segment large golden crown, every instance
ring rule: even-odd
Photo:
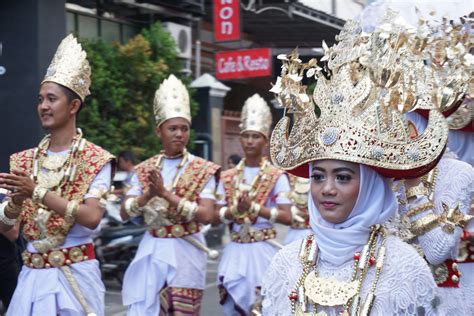
[[[441,68],[439,64],[444,57],[437,55],[440,47],[447,52],[458,44],[455,37],[462,33],[461,27],[444,39],[436,37],[447,24],[435,26],[421,22],[416,30],[394,23],[396,13],[389,12],[372,33],[364,33],[358,22],[349,21],[337,37],[337,43],[329,49],[324,43],[325,55],[321,60],[325,69],[319,68],[315,59],[303,64],[296,51],[287,56],[283,55],[277,57],[283,61],[282,74],[271,91],[275,92],[277,99],[285,110],[285,115],[277,124],[272,135],[270,147],[271,158],[277,167],[308,177],[307,168],[294,169],[314,160],[333,159],[365,164],[373,167],[387,177],[416,177],[429,171],[437,162],[445,148],[448,132],[447,123],[438,108],[453,106],[464,93],[456,90],[446,75],[454,71],[445,60]],[[412,138],[403,114],[417,108],[430,109],[428,125],[422,135]],[[312,99],[305,93],[306,87],[301,84],[305,72],[308,77],[314,76],[317,80]],[[449,57],[461,63],[469,63],[469,55],[465,50],[459,49]],[[293,124],[290,132],[290,118],[287,114],[293,114]],[[461,69],[454,77],[459,79],[465,69]],[[445,45],[438,45],[441,40]]]
[[[254,131],[262,133],[265,137],[269,138],[270,134],[272,122],[272,117],[270,109],[265,100],[258,94],[254,94],[245,101],[242,111],[241,118],[241,124],[238,126],[241,128],[241,132],[250,131]]]
[[[81,99],[84,102],[86,96],[90,94],[89,88],[91,84],[91,70],[86,53],[73,35],[70,34],[62,40],[54,56],[43,80],[41,83],[48,82],[53,82],[66,87],[75,92]]]
[[[191,117],[189,95],[186,87],[178,78],[171,74],[168,78],[164,80],[155,94],[154,101],[154,112],[157,128],[166,120],[179,117],[185,119],[191,123]]]

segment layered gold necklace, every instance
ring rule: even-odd
[[[333,277],[329,278],[323,278],[318,276],[317,267],[319,260],[319,251],[313,234],[304,239],[300,251],[299,256],[303,266],[303,272],[296,285],[296,288],[290,293],[289,297],[291,304],[292,313],[298,316],[321,315],[327,315],[324,311],[318,311],[318,307],[335,307],[340,306],[339,316],[365,316],[369,315],[375,296],[375,292],[382,268],[386,252],[385,243],[386,237],[385,230],[379,225],[373,226],[367,243],[363,248],[362,253],[354,253],[354,263],[353,270],[350,282],[339,281]],[[361,304],[361,289],[368,272],[371,267],[376,267],[375,276],[371,287],[363,304]],[[380,239],[380,245],[377,252],[377,245]]]
[[[245,162],[245,158],[243,158],[236,167],[237,171],[234,181],[233,186],[234,190],[234,194],[232,195],[231,208],[237,208],[238,202],[240,198],[244,193],[248,193],[249,197],[253,200],[257,194],[256,189],[260,181],[264,179],[265,175],[265,171],[269,163],[266,158],[262,158],[261,162],[260,162],[258,174],[255,177],[250,184],[246,184],[244,176]],[[241,218],[246,218],[248,214],[242,213]]]
[[[48,155],[48,149],[50,145],[51,136],[49,134],[45,136],[34,151],[33,158],[33,181],[39,186],[54,192],[60,196],[69,189],[68,185],[75,181],[77,172],[77,166],[75,160],[78,152],[82,151],[85,147],[86,141],[82,136],[82,131],[77,128],[77,132],[73,139],[67,155]],[[40,232],[40,239],[33,242],[33,246],[39,251],[43,253],[55,248],[63,243],[67,234],[74,223],[67,221],[63,221],[60,229],[61,233],[51,234],[48,230],[47,223],[53,213],[42,204],[36,205],[37,213],[35,217],[35,221],[39,228]]]

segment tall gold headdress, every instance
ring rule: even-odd
[[[471,13],[471,17],[464,17],[460,19],[461,23],[450,21],[443,19],[438,25],[431,25],[427,22],[420,23],[422,27],[434,34],[432,41],[426,44],[432,48],[427,51],[433,66],[430,70],[433,84],[429,81],[426,82],[434,87],[433,92],[427,99],[435,103],[447,119],[449,129],[453,130],[474,131],[474,124],[471,123],[474,116],[474,111],[472,100],[474,96],[474,56],[468,52],[474,51],[474,39],[473,32],[474,20]],[[421,109],[417,111],[427,118],[427,112]],[[435,88],[440,86],[440,90]]]
[[[86,96],[90,94],[89,88],[91,83],[91,70],[86,53],[73,35],[70,34],[62,40],[54,56],[43,80],[41,84],[45,82],[53,82],[66,87],[75,92],[81,99],[84,102]]]
[[[282,74],[271,91],[277,93],[277,99],[285,109],[285,115],[277,124],[273,132],[270,147],[270,152],[273,162],[280,168],[308,177],[307,167],[297,173],[294,169],[314,160],[329,159],[343,160],[369,165],[387,177],[416,177],[427,172],[436,164],[446,145],[448,131],[446,121],[436,107],[449,105],[456,102],[463,95],[450,92],[450,80],[439,80],[443,72],[437,68],[433,57],[436,52],[436,46],[431,44],[437,31],[429,27],[413,29],[394,23],[396,13],[389,12],[373,32],[365,34],[357,22],[349,20],[337,38],[338,43],[329,48],[324,44],[325,56],[320,60],[325,64],[323,69],[319,68],[315,59],[305,63],[298,59],[297,52],[287,56],[279,56],[283,61]],[[428,126],[423,133],[412,139],[403,114],[418,108],[430,109]],[[312,98],[307,96],[301,81],[305,72],[308,77],[316,76],[317,82]],[[293,126],[289,132],[290,119],[286,114],[293,114]],[[315,104],[318,108],[319,116],[315,113]],[[453,70],[446,64],[447,70]],[[465,55],[460,59],[467,60]]]
[[[272,117],[270,109],[265,100],[258,94],[254,94],[245,101],[242,111],[241,118],[241,123],[239,126],[241,129],[241,133],[247,131],[254,131],[262,133],[265,137],[269,138],[270,134],[272,122]]]
[[[191,117],[189,95],[186,87],[178,78],[171,74],[168,78],[164,80],[155,94],[154,101],[154,113],[157,127],[167,120],[173,118],[184,118],[191,123]]]

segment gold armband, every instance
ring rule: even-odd
[[[439,223],[439,218],[437,215],[433,214],[429,214],[411,223],[410,231],[416,236],[424,235],[426,233],[434,229],[439,226],[440,222]]]
[[[75,200],[72,200],[67,203],[64,219],[66,223],[67,224],[71,226],[74,224],[76,218],[76,214],[80,204],[79,205],[79,201]]]
[[[412,217],[417,215],[423,212],[428,210],[433,209],[434,206],[432,202],[427,202],[412,208],[411,207],[407,213],[408,218],[409,217]]]

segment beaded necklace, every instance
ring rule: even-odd
[[[291,304],[292,313],[299,316],[308,315],[327,315],[323,312],[318,312],[318,306],[341,306],[342,308],[339,315],[344,316],[352,315],[357,316],[365,316],[369,315],[375,296],[376,287],[379,280],[386,252],[385,244],[386,236],[385,230],[379,225],[373,226],[367,243],[363,248],[362,252],[354,254],[354,263],[353,270],[350,282],[342,282],[332,278],[327,279],[319,277],[316,269],[319,261],[319,251],[313,235],[310,235],[303,240],[299,255],[301,261],[303,266],[303,272],[296,285],[296,288],[290,293],[289,297]],[[362,286],[370,267],[376,268],[374,281],[362,306],[360,294]],[[377,252],[377,244],[379,239],[381,240],[380,245]]]

